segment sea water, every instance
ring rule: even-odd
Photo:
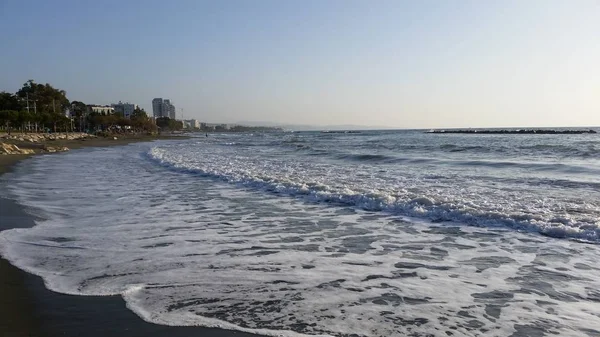
[[[39,156],[20,164],[16,171],[3,177],[2,188],[38,218],[34,228],[0,232],[0,252],[18,267],[43,277],[48,288],[63,293],[85,295],[122,295],[129,308],[146,320],[160,324],[215,326],[267,335],[392,336],[595,336],[600,334],[600,228],[600,136],[595,134],[569,135],[486,135],[430,134],[419,131],[366,131],[358,133],[283,133],[223,134],[110,148],[76,150],[66,154]]]

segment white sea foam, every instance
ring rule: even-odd
[[[0,253],[18,266],[43,277],[49,289],[71,294],[90,295],[122,294],[129,308],[146,320],[161,324],[214,326],[276,336],[321,335],[395,336],[414,335],[509,336],[514,333],[524,336],[539,331],[566,336],[590,336],[600,332],[600,318],[595,307],[600,296],[597,264],[598,246],[540,236],[503,227],[475,227],[452,223],[435,223],[349,207],[307,202],[303,199],[239,187],[231,181],[219,182],[216,175],[205,177],[162,167],[147,159],[145,144],[126,147],[78,151],[62,155],[35,158],[4,183],[12,196],[42,218],[34,228],[0,232]],[[308,190],[327,191],[343,187],[327,181],[324,173]],[[216,167],[229,166],[231,176],[239,171],[235,158],[222,156]],[[441,199],[431,197],[414,201],[424,210]],[[271,170],[260,171],[265,182],[280,168],[263,161]],[[295,166],[288,165],[289,179],[294,182]],[[170,146],[177,153],[179,144],[165,144],[151,151]],[[344,186],[348,195],[358,190],[355,186]],[[204,154],[203,160],[215,159]]]
[[[380,166],[360,165],[339,165],[327,162],[306,162],[302,158],[270,157],[257,152],[219,150],[206,146],[187,147],[173,146],[169,147],[153,147],[148,154],[150,158],[168,167],[266,191],[300,197],[317,202],[331,202],[355,206],[367,210],[385,211],[390,213],[436,220],[452,221],[485,226],[505,226],[537,232],[554,237],[563,237],[594,241],[600,240],[600,203],[592,198],[582,199],[580,195],[566,196],[561,192],[541,194],[541,190],[533,190],[528,186],[508,186],[502,189],[495,186],[478,186],[476,181],[469,181],[469,177],[444,180],[425,181],[421,176],[392,167],[382,171]]]

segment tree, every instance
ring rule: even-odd
[[[159,128],[164,129],[168,128],[169,126],[170,118],[168,117],[158,117],[160,118],[156,118],[156,124]]]
[[[34,112],[40,115],[35,118],[41,121],[44,126],[51,127],[56,131],[57,127],[64,121],[64,112],[69,106],[69,101],[64,90],[57,89],[48,84],[39,84],[34,82],[34,80],[28,80],[16,94],[16,96],[25,101],[29,100],[33,101],[35,107]]]
[[[161,117],[156,119],[156,125],[162,129],[174,131],[177,130],[181,130],[183,127],[183,123],[180,121],[175,120],[168,117]]]
[[[6,129],[9,134],[12,127],[14,127],[18,122],[18,118],[19,112],[12,110],[0,110],[0,125],[3,125]]]
[[[172,119],[169,122],[169,129],[172,130],[182,130],[183,128],[183,122],[181,121],[179,121]]]
[[[86,115],[87,111],[87,106],[85,103],[78,101],[74,101],[72,102],[71,103],[71,107],[72,115],[76,117],[80,117]]]
[[[147,114],[144,109],[140,109],[139,107],[136,107],[134,111],[130,117],[132,119],[146,119],[148,118]]]
[[[5,110],[20,111],[24,108],[22,103],[17,96],[7,92],[3,91],[1,92],[0,93],[0,110]]]
[[[144,109],[137,107],[134,111],[130,117],[131,126],[135,129],[133,130],[141,131],[152,132],[156,130],[156,126],[148,116]]]
[[[16,125],[20,125],[22,130],[23,130],[27,127],[24,126],[31,123],[35,123],[34,116],[32,113],[25,110],[26,111],[21,111],[17,113]]]
[[[66,96],[66,92],[63,90],[57,89],[46,83],[45,85],[36,83],[32,80],[28,80],[17,93],[17,96],[23,99],[27,99],[34,100],[36,103],[38,111],[55,113],[53,112],[61,113],[69,107],[69,101]]]
[[[86,119],[85,118],[87,115],[87,105],[84,103],[80,101],[75,101],[71,102],[71,115],[74,120],[75,124],[75,126],[80,132],[84,130],[86,128],[85,123]]]

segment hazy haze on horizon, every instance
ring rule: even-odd
[[[97,1],[26,1],[6,0],[0,2],[1,56],[0,91],[15,92],[28,78],[67,90],[68,98],[91,104],[108,104],[121,100],[139,104],[151,113],[151,100],[155,97],[170,98],[176,106],[179,118],[183,107],[185,117],[211,122],[261,121],[285,124],[323,125],[357,125],[396,128],[539,126],[600,126],[600,2],[592,0],[570,1],[354,1]]]

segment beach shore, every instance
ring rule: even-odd
[[[257,336],[251,334],[214,328],[192,327],[175,327],[158,325],[146,322],[126,308],[124,300],[119,296],[75,296],[56,293],[47,289],[40,277],[27,273],[11,265],[7,260],[0,258],[0,337],[23,336],[161,336],[177,337],[183,336],[232,337],[246,337]],[[0,231],[15,228],[27,228],[35,225],[34,218],[25,212],[22,206],[0,194]],[[117,138],[97,138],[82,140],[69,140],[53,141],[51,146],[64,146],[74,149],[89,147],[124,145],[134,142],[149,141],[157,139],[171,139],[177,137],[169,136],[154,137],[150,136],[132,136]],[[10,172],[18,162],[33,155],[1,155],[0,160],[0,175]]]

